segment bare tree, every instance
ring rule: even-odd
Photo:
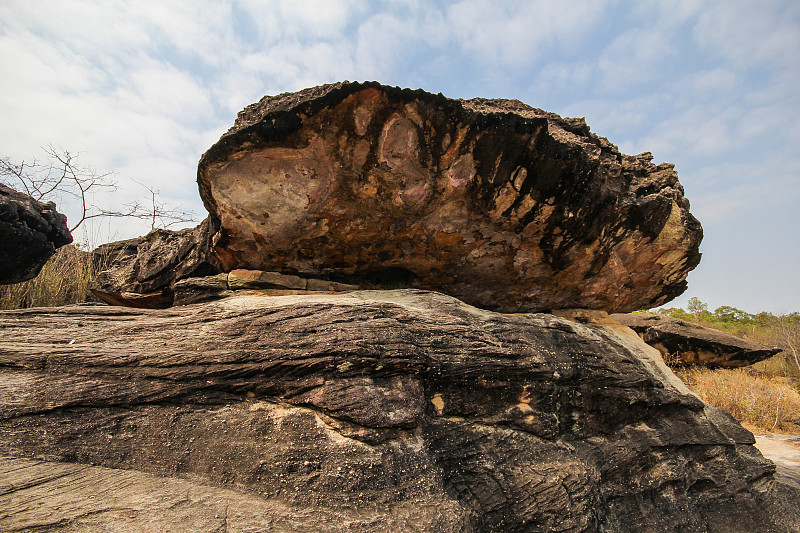
[[[77,201],[79,213],[78,221],[70,228],[71,233],[88,220],[98,218],[132,218],[151,221],[151,229],[158,227],[166,228],[176,224],[196,221],[193,213],[169,206],[161,200],[157,190],[137,182],[148,191],[149,200],[145,202],[140,201],[124,204],[118,209],[110,209],[96,204],[92,199],[95,193],[102,191],[112,192],[118,190],[115,172],[98,172],[79,163],[77,155],[63,149],[49,146],[43,148],[46,155],[44,160],[21,161],[17,163],[6,157],[0,157],[0,181],[13,188],[21,188],[29,195],[40,202],[70,197]]]
[[[176,224],[190,222],[196,222],[196,218],[192,212],[169,206],[161,200],[159,191],[135,180],[131,180],[147,190],[148,194],[149,200],[126,205],[138,213],[133,217],[141,219],[149,220],[151,224],[151,231],[159,227],[166,228]]]
[[[781,346],[787,354],[791,354],[799,371],[800,369],[800,354],[797,353],[800,346],[800,316],[796,313],[784,314],[777,316],[775,324],[779,334]]]

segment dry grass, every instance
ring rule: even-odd
[[[800,417],[800,392],[792,386],[791,381],[787,378],[757,374],[744,369],[724,369],[690,368],[688,369],[676,369],[675,373],[695,392],[706,402],[726,410],[738,420],[763,431],[800,435],[800,425],[792,422]]]
[[[0,309],[8,309],[53,306],[57,306],[87,301],[90,296],[89,285],[94,276],[96,270],[92,262],[92,254],[84,251],[74,245],[60,247],[45,265],[39,275],[35,278],[26,282],[9,285],[0,285]]]

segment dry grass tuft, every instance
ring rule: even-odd
[[[67,245],[58,249],[45,265],[39,275],[35,278],[26,282],[9,285],[0,285],[0,309],[8,309],[58,306],[87,301],[90,297],[89,285],[97,270],[92,263],[92,254],[82,250],[76,245]]]
[[[800,425],[792,421],[800,421],[800,392],[792,386],[790,379],[754,373],[745,369],[710,369],[697,367],[686,369],[675,369],[675,373],[695,392],[706,402],[726,410],[739,421],[750,425],[763,431],[800,435]]]

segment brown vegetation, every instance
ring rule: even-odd
[[[784,350],[771,358],[745,369],[728,370],[722,369],[693,368],[689,369],[674,368],[675,373],[706,402],[724,409],[740,421],[760,431],[777,432],[800,435],[800,388],[800,358],[797,353],[800,342],[800,313],[775,314],[764,312],[753,315],[729,306],[723,306],[709,312],[707,305],[693,297],[689,302],[688,311],[679,308],[659,309],[660,313],[728,332],[741,338],[769,346],[778,346]],[[669,365],[675,361],[666,361]]]
[[[37,277],[26,282],[8,285],[0,285],[0,309],[9,309],[39,307],[50,307],[83,302],[92,298],[88,287],[100,265],[93,264],[92,254],[75,245],[67,245],[58,249],[45,265]]]
[[[714,370],[702,367],[695,367],[688,369],[676,369],[675,373],[695,392],[706,402],[726,410],[738,420],[762,431],[800,435],[800,426],[796,423],[800,418],[800,392],[792,385],[792,379],[755,372],[745,369],[718,369]]]

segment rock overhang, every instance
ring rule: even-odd
[[[698,264],[702,227],[692,215],[672,164],[653,165],[651,155],[626,156],[607,140],[592,134],[583,119],[565,119],[513,100],[452,100],[438,94],[368,83],[341,83],[265,98],[242,111],[233,127],[203,155],[198,167],[198,182],[205,206],[222,227],[215,251],[224,269],[245,268],[324,278],[375,289],[405,286],[442,291],[484,308],[514,312],[580,307],[620,312],[660,305],[686,290],[685,276]]]

